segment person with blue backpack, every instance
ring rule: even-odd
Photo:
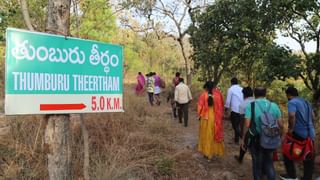
[[[245,119],[243,133],[243,137],[245,137],[248,131],[249,132],[254,134],[250,140],[251,144],[245,144],[245,140],[241,139],[241,147],[245,148],[248,147],[251,153],[252,159],[252,163],[253,179],[258,180],[262,179],[262,175],[266,175],[268,180],[276,180],[276,174],[275,169],[273,164],[273,160],[272,156],[274,151],[280,146],[281,142],[281,134],[283,125],[281,118],[281,112],[278,105],[270,101],[266,97],[266,88],[262,87],[258,87],[254,89],[255,101],[251,103],[251,105],[246,106],[245,111]]]

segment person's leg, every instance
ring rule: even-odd
[[[188,109],[189,103],[185,103],[184,105],[183,103],[183,107],[184,121],[184,126],[187,127],[188,125]]]
[[[160,94],[155,94],[155,100],[157,105],[160,105]]]
[[[234,140],[237,144],[239,141],[239,122],[238,113],[236,113],[232,111],[231,114],[231,121],[234,132]]]
[[[314,170],[314,157],[310,158],[307,157],[307,160],[303,161],[304,173],[304,175],[303,180],[312,180],[312,178]]]
[[[273,150],[268,150],[261,148],[262,160],[263,172],[267,177],[268,180],[275,180],[276,178],[275,168],[274,168],[272,156],[273,152]]]
[[[237,161],[240,163],[242,163],[244,156],[246,152],[246,149],[242,149],[242,147],[240,147],[239,154],[239,156],[236,156]]]
[[[171,102],[171,108],[173,117],[176,118],[177,116],[176,110],[176,106],[175,102]]]
[[[239,154],[239,156],[237,156],[237,159],[239,163],[242,163],[243,159],[247,149],[242,149],[244,148],[240,147]],[[242,115],[240,115],[240,136],[243,140],[245,137],[242,137],[243,133],[244,120],[244,116]]]
[[[158,103],[160,106],[161,102],[160,94],[161,94],[160,92],[157,96],[158,98]]]
[[[181,104],[177,103],[178,113],[179,123],[182,123],[182,114],[183,116],[182,108]]]
[[[241,138],[245,138],[241,136],[243,136],[244,119],[244,115],[240,115],[242,114],[238,115],[240,116],[239,127],[240,125],[240,134],[239,134]]]
[[[148,98],[149,102],[151,105],[152,107],[153,105],[153,93],[148,92]]]
[[[284,155],[283,156],[283,160],[285,167],[286,171],[286,175],[290,178],[296,178],[296,171],[295,167],[294,162]]]
[[[235,128],[236,132],[236,140],[239,141],[239,139],[241,136],[241,130],[240,126],[241,116],[239,113],[235,113],[235,124],[236,130]]]
[[[152,105],[154,104],[154,93],[151,93],[151,97]]]
[[[259,153],[259,149],[254,145],[253,144],[250,148],[250,150],[252,158],[252,165],[253,179],[256,180],[260,180],[261,178],[261,163],[260,163],[261,161]]]

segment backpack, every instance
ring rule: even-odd
[[[263,110],[259,104],[257,103],[258,106],[262,112],[262,113],[259,118],[261,122],[260,144],[260,146],[261,146],[266,149],[276,149],[280,146],[281,142],[280,133],[280,129],[277,120],[272,113],[269,112],[271,108],[271,102],[270,102],[266,110]]]

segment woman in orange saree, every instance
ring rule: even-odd
[[[209,81],[205,83],[204,88],[207,90],[201,94],[198,101],[198,107],[197,109],[200,121],[198,151],[202,153],[204,156],[210,160],[214,156],[224,156],[224,145],[223,128],[223,124],[222,120],[224,111],[224,105],[222,93],[215,87],[213,81]]]

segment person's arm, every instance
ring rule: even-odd
[[[242,149],[246,149],[245,148],[244,140],[247,132],[248,132],[250,125],[251,120],[246,118],[245,118],[244,122],[243,131],[242,138],[240,140],[240,146]]]
[[[189,87],[188,88],[188,97],[189,103],[192,99],[192,95]]]
[[[295,125],[296,117],[295,117],[297,109],[296,110],[296,105],[291,101],[289,101],[288,104],[288,132],[291,133],[292,133],[293,129]]]
[[[296,119],[295,114],[295,112],[289,112],[288,115],[288,124],[289,122],[288,127],[288,132],[292,133],[295,123]]]
[[[286,134],[285,130],[284,129],[284,125],[283,118],[281,118],[277,119],[277,121],[279,126],[280,132],[279,131],[280,134],[281,142],[283,142],[285,138]]]
[[[229,87],[227,94],[227,96],[225,104],[225,110],[228,110],[230,107],[231,101],[231,97],[232,93],[230,88]]]
[[[205,99],[205,94],[201,94],[198,100],[197,108],[198,118],[200,120],[204,105],[205,101],[204,103]]]
[[[244,146],[245,146],[244,142],[245,136],[249,129],[251,121],[251,114],[252,116],[251,109],[251,104],[248,104],[245,109],[245,114],[244,125],[242,135],[243,138],[241,138],[240,143],[240,147],[244,149],[245,149]]]
[[[177,102],[178,102],[178,87],[175,87],[174,96],[174,101]]]

